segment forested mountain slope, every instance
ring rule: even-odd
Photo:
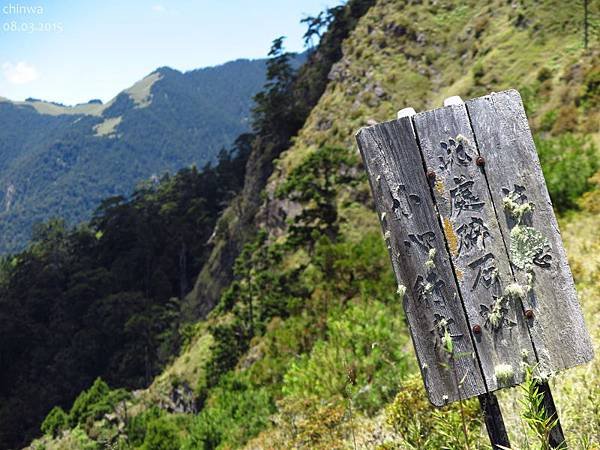
[[[0,254],[23,249],[31,235],[31,225],[52,217],[62,217],[71,225],[87,220],[103,198],[113,195],[130,195],[138,181],[195,164],[200,167],[209,162],[215,162],[219,151],[231,145],[238,135],[248,130],[252,96],[257,93],[265,82],[265,60],[238,60],[220,66],[195,70],[184,73],[166,67],[160,68],[121,93],[106,105],[96,101],[71,107],[31,99],[25,102],[16,102],[0,99],[0,207]]]
[[[184,317],[201,317],[200,321],[182,328],[185,339],[182,351],[148,389],[129,394],[111,390],[99,380],[70,407],[52,410],[43,424],[45,437],[33,443],[32,448],[99,448],[107,443],[122,448],[212,449],[217,448],[422,448],[477,448],[486,439],[476,402],[434,410],[426,400],[402,313],[401,303],[373,206],[368,185],[354,142],[354,133],[369,122],[391,120],[398,109],[412,105],[417,111],[440,106],[444,98],[452,94],[467,98],[507,88],[519,89],[524,99],[555,208],[561,216],[561,227],[588,325],[598,348],[600,295],[600,208],[598,149],[600,118],[600,55],[596,36],[587,50],[582,47],[581,8],[556,0],[508,2],[444,1],[433,2],[377,0],[359,20],[342,44],[340,59],[329,72],[327,86],[289,147],[287,139],[294,131],[287,128],[282,138],[264,133],[279,131],[258,112],[257,129],[263,151],[278,142],[272,173],[269,157],[260,164],[249,162],[242,196],[233,201],[222,217],[214,235],[212,254],[184,305]],[[573,448],[593,448],[600,445],[600,418],[595,407],[600,398],[600,364],[594,363],[559,375],[555,392],[562,423]],[[538,439],[519,417],[518,390],[509,390],[501,399],[516,449]],[[285,65],[280,53],[276,53],[272,63]],[[231,284],[227,274],[236,256]],[[253,178],[254,166],[261,169],[259,178]],[[249,159],[261,160],[256,152]]]

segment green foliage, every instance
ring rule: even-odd
[[[588,180],[599,168],[598,159],[598,151],[594,144],[589,139],[571,134],[566,134],[555,138],[537,139],[536,143],[545,178],[554,207],[560,211],[577,207],[576,199],[592,187]]]
[[[477,448],[475,444],[480,443],[482,422],[480,416],[479,404],[475,400],[463,401],[462,405],[456,402],[441,409],[434,408],[427,399],[421,378],[417,373],[408,378],[401,384],[398,394],[394,400],[387,408],[387,421],[402,438],[401,442],[389,443],[388,448],[403,448],[425,450]],[[466,424],[466,435],[463,428],[463,418]]]
[[[106,414],[112,412],[117,404],[129,398],[130,394],[124,389],[111,390],[107,384],[98,377],[89,389],[81,393],[74,402],[69,414],[69,422],[72,427],[79,425],[90,425],[93,421],[101,418]]]
[[[183,448],[205,450],[219,448],[236,448],[242,445],[266,426],[269,420],[269,416],[275,411],[275,405],[266,387],[256,387],[235,374],[231,373],[222,378],[217,387],[211,391],[211,395],[203,409],[194,420]]]
[[[320,399],[316,397],[307,397],[303,398],[285,398],[278,403],[278,413],[274,418],[277,424],[277,434],[264,442],[258,441],[257,443],[260,448],[277,448],[281,442],[286,442],[288,448],[306,448],[322,450],[352,448],[348,444],[355,430],[355,425],[351,419],[347,402],[338,398]]]
[[[303,205],[301,213],[294,218],[289,230],[288,242],[292,245],[304,244],[313,241],[322,234],[332,238],[336,235],[338,230],[336,204],[336,196],[341,187],[349,189],[356,185],[361,178],[357,176],[353,168],[358,164],[357,157],[351,150],[343,148],[323,147],[313,152],[299,165],[293,169],[286,179],[277,189],[276,196],[299,202]]]
[[[143,411],[139,414],[133,416],[126,424],[126,433],[128,440],[132,447],[136,448],[142,446],[145,440],[147,431],[151,422],[156,421],[162,417],[165,413],[156,406],[151,406]]]
[[[302,298],[309,294],[301,279],[301,274],[304,266],[286,269],[281,267],[283,254],[281,245],[267,243],[265,233],[259,233],[255,240],[245,245],[244,249],[234,264],[234,271],[236,279],[223,294],[219,308],[223,312],[232,311],[230,320],[213,326],[210,330],[214,340],[211,349],[211,358],[207,365],[206,383],[208,387],[216,385],[220,377],[235,366],[240,356],[248,350],[250,340],[256,335],[261,335],[265,330],[266,326],[273,317],[287,317],[300,311],[302,304]]]
[[[600,68],[596,65],[591,68],[586,75],[580,94],[579,101],[583,107],[587,110],[600,107]]]
[[[558,112],[556,110],[552,109],[544,114],[541,119],[540,126],[541,127],[539,127],[541,131],[551,131],[556,121],[558,116]]]
[[[407,354],[402,350],[408,338],[403,331],[403,318],[400,307],[388,306],[379,302],[370,303],[348,306],[342,313],[331,312],[328,320],[326,339],[318,341],[309,354],[303,355],[294,362],[284,377],[283,391],[284,395],[300,399],[306,397],[331,398],[337,395],[350,398],[357,408],[372,413],[392,398],[396,394],[398,380],[402,379],[408,371]]]
[[[522,418],[528,426],[534,433],[540,444],[540,450],[550,450],[556,447],[552,447],[549,442],[549,437],[552,430],[558,423],[558,417],[554,415],[550,417],[543,404],[544,400],[544,394],[540,387],[540,380],[535,377],[533,373],[533,368],[528,367],[526,373],[526,377],[524,381],[520,386],[524,396],[519,400],[523,408],[521,414]],[[559,447],[566,449],[566,445]]]
[[[55,405],[50,411],[42,423],[40,428],[42,433],[57,437],[61,431],[67,428],[69,424],[69,417],[61,407]]]
[[[78,426],[71,430],[70,435],[67,441],[69,443],[64,447],[64,450],[100,450],[100,445],[92,440],[86,433],[83,429]]]
[[[143,443],[141,447],[142,450],[180,450],[180,442],[179,431],[175,424],[163,416],[161,416],[148,422]]]
[[[275,39],[269,52],[270,57],[267,63],[267,81],[263,90],[254,96],[255,105],[252,111],[252,129],[262,135],[286,135],[291,130],[298,128],[302,125],[302,119],[294,108],[294,103],[289,101],[293,83],[296,77],[296,73],[292,66],[291,61],[295,54],[284,51],[283,42],[285,38],[283,36]],[[284,117],[286,122],[281,122]],[[286,124],[282,130],[282,124]]]
[[[474,83],[477,84],[481,84],[482,78],[483,78],[485,74],[485,70],[482,62],[477,62],[473,67],[472,72],[473,70],[473,75]]]
[[[379,231],[372,232],[363,232],[357,242],[338,237],[338,241],[332,241],[326,237],[321,237],[317,242],[312,260],[318,271],[312,274],[309,282],[333,292],[334,298],[343,301],[358,296],[367,302],[376,299],[391,305],[398,300],[396,293],[396,282],[390,267],[386,246]]]
[[[36,227],[33,240],[26,251],[2,260],[0,272],[0,352],[6,365],[0,390],[0,447],[15,446],[4,441],[4,432],[9,442],[30,438],[53,404],[68,404],[99,375],[111,385],[138,388],[147,385],[177,349],[179,343],[180,301],[192,288],[193,281],[207,257],[206,242],[212,233],[218,216],[224,205],[241,187],[249,148],[249,135],[241,135],[231,153],[221,153],[217,167],[208,166],[201,172],[194,168],[185,169],[172,176],[164,176],[160,182],[142,185],[131,198],[113,197],[103,201],[90,224],[71,229],[61,219],[53,219]],[[85,423],[87,419],[77,414],[72,423]],[[44,374],[44,383],[37,382],[40,373]]]
[[[207,387],[211,387],[217,384],[221,376],[235,367],[239,358],[248,348],[249,337],[246,331],[238,320],[235,320],[231,323],[218,325],[210,329],[214,339],[214,343],[211,347],[211,358],[207,364],[206,373],[206,379]]]

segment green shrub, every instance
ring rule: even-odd
[[[388,423],[402,438],[402,446],[388,445],[388,448],[394,448],[428,450],[448,449],[481,448],[476,445],[481,438],[481,423],[479,404],[476,400],[463,401],[461,413],[461,403],[455,402],[441,409],[433,407],[428,401],[420,375],[415,374],[405,380],[397,396],[386,410]],[[466,436],[463,430],[463,417],[466,424],[467,431]]]
[[[473,76],[474,82],[477,86],[478,85],[480,84],[485,74],[485,70],[482,62],[480,61],[479,61],[473,65]]]
[[[270,395],[266,389],[257,387],[242,379],[236,373],[229,373],[221,379],[219,385],[213,388],[204,408],[196,417],[191,425],[189,435],[182,448],[191,449],[212,449],[222,446],[236,448],[240,447],[266,427],[269,422],[269,416],[275,412],[275,405]]]
[[[558,113],[557,111],[553,109],[545,113],[542,117],[540,121],[540,127],[539,127],[541,131],[550,131],[553,127],[557,119]]]
[[[542,67],[538,72],[537,77],[536,77],[539,82],[543,82],[552,78],[553,75],[552,70],[547,67]]]
[[[84,430],[77,426],[71,432],[66,444],[61,446],[65,450],[98,450],[102,447],[99,444],[95,442],[88,436]],[[60,444],[63,444],[62,440]]]
[[[209,388],[216,385],[223,374],[234,368],[238,360],[248,349],[250,337],[247,330],[239,320],[233,320],[232,323],[220,324],[210,328],[210,330],[215,340],[211,346],[211,357],[206,366],[206,387]]]
[[[577,207],[577,199],[592,187],[589,179],[598,169],[598,152],[590,139],[570,134],[566,134],[556,138],[544,139],[537,139],[536,144],[546,182],[554,207],[559,211]]]
[[[148,422],[142,447],[142,450],[179,450],[180,446],[180,439],[178,429],[174,423],[169,420],[166,416],[161,416]]]
[[[281,441],[286,443],[285,448],[324,450],[349,448],[348,443],[357,427],[347,406],[347,401],[338,397],[333,399],[325,400],[313,397],[306,397],[297,399],[285,398],[278,404],[278,412],[274,419],[277,424],[276,434],[268,437],[266,442],[257,443],[259,448],[281,448]]]
[[[389,263],[389,257],[380,231],[364,233],[359,242],[354,242],[338,239],[335,243],[323,236],[318,240],[315,249],[313,260],[315,265],[319,270],[320,278],[314,280],[314,284],[320,284],[325,289],[330,290],[339,300],[348,299],[358,295],[364,300],[377,299],[384,302],[395,300],[396,282]]]
[[[315,241],[318,236],[325,235],[332,239],[337,235],[338,227],[338,220],[336,200],[337,192],[340,187],[348,188],[355,185],[365,175],[362,170],[358,176],[352,169],[358,165],[357,154],[348,148],[322,147],[312,153],[299,165],[291,171],[285,181],[278,188],[275,193],[276,197],[288,199],[302,204],[302,211],[295,217],[290,225],[288,241],[292,246],[309,244]]]
[[[600,105],[600,68],[596,65],[589,70],[585,77],[581,92],[579,99],[580,104],[587,110],[589,109],[596,108]]]
[[[69,415],[70,426],[74,427],[79,424],[86,425],[93,421],[101,418],[106,414],[112,412],[118,403],[128,398],[130,394],[123,389],[111,390],[107,384],[98,377],[89,389],[81,393],[74,402]]]
[[[55,406],[50,411],[41,425],[40,429],[44,434],[49,435],[53,437],[57,437],[61,431],[67,428],[69,421],[69,417],[61,407]]]
[[[366,412],[373,413],[383,404],[392,399],[397,391],[398,383],[408,371],[408,356],[403,349],[407,341],[403,319],[399,304],[392,307],[379,302],[348,306],[341,314],[332,312],[328,321],[327,339],[318,341],[309,354],[302,355],[290,368],[284,378],[283,393],[287,396],[300,399],[312,396],[327,400],[336,396],[340,396],[350,399],[353,405]]]
[[[146,437],[146,432],[149,427],[149,423],[158,419],[165,414],[163,410],[155,406],[152,406],[141,413],[131,417],[126,426],[126,434],[129,442],[133,448],[142,446]]]

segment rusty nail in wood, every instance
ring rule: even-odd
[[[475,324],[472,329],[475,334],[480,334],[482,330],[481,326],[479,324]]]
[[[436,173],[431,169],[429,169],[426,174],[428,179],[432,181],[434,181],[436,178]]]
[[[525,310],[525,315],[527,319],[533,319],[534,317],[534,311],[532,309],[529,309]]]
[[[483,167],[485,164],[485,160],[482,156],[478,156],[476,159],[476,165],[480,167]]]

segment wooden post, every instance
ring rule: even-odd
[[[485,425],[489,436],[490,441],[494,450],[505,448],[511,448],[510,443],[503,419],[497,398],[492,392],[487,394],[483,394],[478,397],[484,416]]]

